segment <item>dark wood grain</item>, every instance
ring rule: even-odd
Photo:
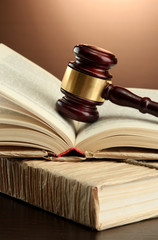
[[[67,65],[76,70],[92,76],[95,77],[103,79],[111,79],[112,77],[112,75],[108,72],[109,68],[117,63],[117,59],[114,54],[108,51],[98,47],[84,44],[79,44],[81,45],[76,45],[73,50],[75,55],[75,61],[72,61],[68,63],[69,64]]]
[[[131,224],[124,226],[98,232],[89,228],[73,222],[63,218],[47,212],[16,199],[7,196],[3,194],[0,194],[0,240],[43,240],[48,239],[63,240],[103,240],[105,239],[110,240],[133,240],[137,239],[142,240],[158,240],[158,230],[157,232],[158,218],[143,221],[138,223]]]
[[[94,46],[81,44],[74,47],[75,61],[69,62],[68,66],[73,69],[84,74],[101,79],[102,81],[111,80],[112,76],[109,73],[109,68],[117,63],[117,59],[116,59],[115,55],[108,51]],[[83,99],[76,95],[65,91],[61,87],[61,91],[66,95],[57,102],[57,109],[59,113],[65,117],[84,122],[93,122],[97,120],[99,116],[96,106],[101,104],[96,101],[91,101],[86,98]],[[137,109],[142,113],[148,113],[157,117],[158,117],[158,102],[153,102],[150,98],[146,97],[141,98],[141,97],[136,95],[124,88],[115,86],[109,83],[102,92],[102,97],[110,101],[115,104],[123,106],[131,107]]]
[[[94,122],[99,119],[99,114],[97,110],[96,105],[101,105],[102,103],[97,102],[86,99],[86,100],[81,97],[77,96],[74,95],[68,92],[63,89],[61,89],[61,90],[64,95],[64,97],[63,98],[58,100],[56,104],[56,108],[59,113],[64,117],[71,118],[71,119],[83,122]]]
[[[107,99],[105,100],[109,100],[113,103],[118,105],[125,106],[137,109],[142,113],[148,113],[157,117],[158,117],[158,103],[153,101],[149,98],[147,97],[143,97],[143,98],[134,94],[130,91],[124,88],[116,86],[114,86],[111,84],[104,90],[103,94],[103,98]]]
[[[117,63],[117,59],[116,59],[115,55],[110,52],[103,49],[97,47],[84,44],[80,44],[82,45],[76,45],[73,50],[74,50],[75,56],[75,61],[72,61],[68,63],[69,67],[75,70],[83,73],[90,76],[99,78],[103,81],[111,79],[112,77],[109,72],[109,68]],[[96,106],[103,104],[100,102],[94,101],[80,97],[81,96],[74,95],[68,92],[61,88],[61,90],[64,94],[65,96],[57,101],[56,106],[57,110],[62,116],[83,122],[94,122],[99,118],[99,114],[97,110]]]

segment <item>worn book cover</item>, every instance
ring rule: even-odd
[[[128,159],[127,162],[115,161],[96,161],[92,160],[88,161],[66,162],[53,161],[35,160],[24,160],[0,158],[0,191],[11,196],[22,200],[45,210],[87,226],[98,230],[98,231],[135,222],[153,217],[158,216],[158,163],[154,162],[143,162]]]

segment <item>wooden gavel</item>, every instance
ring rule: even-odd
[[[128,90],[124,88],[112,85],[111,76],[108,71],[111,66],[116,64],[117,60],[115,56],[110,52],[100,48],[88,45],[78,45],[74,47],[74,51],[76,59],[77,60],[73,62],[69,62],[64,76],[62,82],[61,91],[65,96],[57,101],[56,106],[57,110],[62,116],[83,122],[93,122],[97,120],[99,116],[96,106],[103,104],[104,100],[109,100],[113,103],[118,105],[130,107],[138,109],[141,113],[148,113],[158,117],[158,103],[152,101],[147,97],[142,98],[134,94]]]

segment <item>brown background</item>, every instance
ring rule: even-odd
[[[72,51],[73,46],[79,43],[88,43],[99,46],[114,52],[117,56],[119,61],[117,66],[111,70],[114,77],[115,84],[130,87],[158,88],[158,46],[157,42],[158,34],[158,1],[154,0],[50,0],[0,0],[0,42],[4,43],[38,64],[56,76],[61,79],[65,70],[68,61],[74,58]],[[90,229],[32,207],[0,194],[0,239],[6,240],[30,239],[44,239],[88,239],[95,240],[112,239],[130,240],[137,239],[143,240],[147,239],[154,240],[158,239],[158,230],[157,232],[158,219],[153,219],[137,223],[100,232],[95,232]]]
[[[74,59],[72,51],[75,44],[82,43],[87,43],[101,47],[113,52],[118,58],[118,65],[111,70],[113,77],[113,83],[127,87],[158,88],[158,40],[158,2],[155,0],[73,0],[31,0],[24,1],[20,0],[0,0],[0,42],[4,43],[38,64],[59,78],[62,79],[68,61]]]

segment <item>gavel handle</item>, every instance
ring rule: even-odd
[[[153,101],[149,98],[147,97],[143,97],[143,98],[134,94],[128,90],[121,87],[115,86],[114,87],[111,83],[108,87],[106,87],[103,93],[102,97],[107,100],[109,100],[113,103],[114,103],[118,105],[130,107],[137,109],[141,112],[144,113],[148,113],[150,114],[158,117],[158,103]]]

